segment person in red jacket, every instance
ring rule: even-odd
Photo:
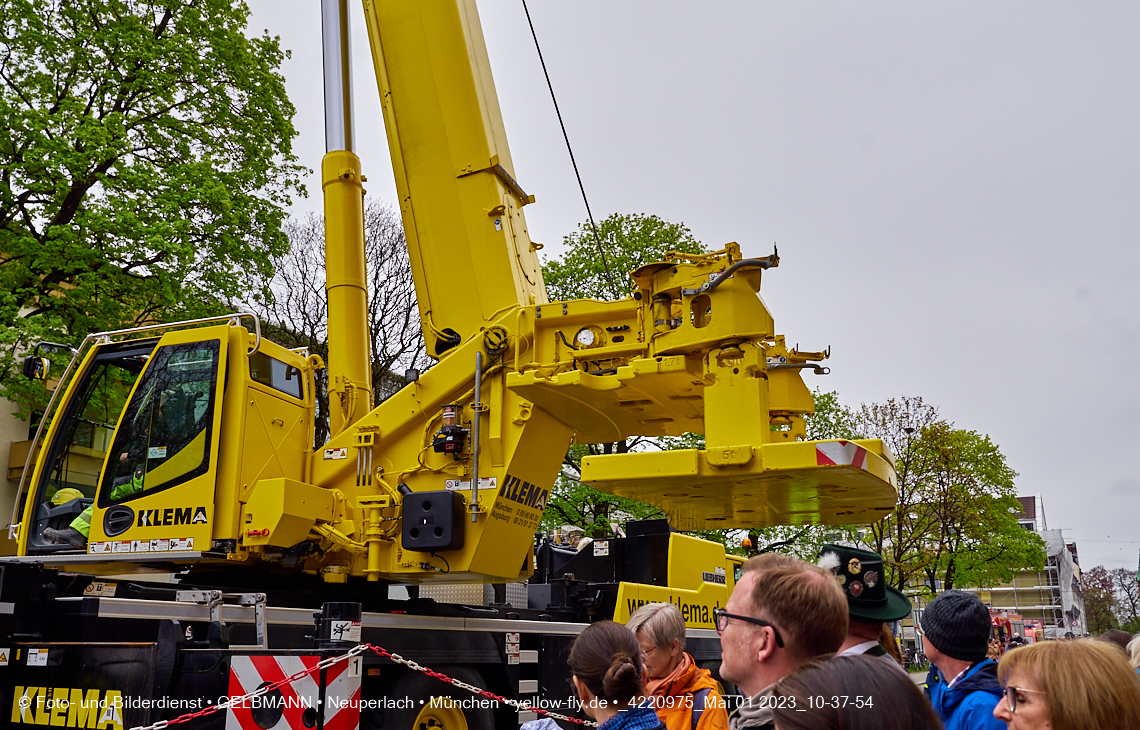
[[[681,612],[671,603],[650,603],[639,608],[631,616],[626,625],[634,633],[641,648],[642,662],[646,679],[646,695],[650,697],[659,718],[669,730],[728,730],[728,719],[726,705],[709,670],[697,667],[692,656],[684,651],[686,628]]]

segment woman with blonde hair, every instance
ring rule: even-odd
[[[625,624],[635,635],[640,648],[646,679],[646,695],[651,697],[658,716],[669,730],[727,730],[728,722],[726,705],[717,691],[717,684],[708,670],[697,667],[692,656],[685,651],[686,625],[678,608],[670,603],[658,602],[640,606]]]
[[[1122,730],[1140,730],[1140,679],[1116,647],[1092,640],[1046,641],[1009,651],[998,666],[998,676],[1006,694],[994,708],[994,717],[1005,722],[1011,730],[1087,730],[1093,728],[1118,728]]]

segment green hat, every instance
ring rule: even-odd
[[[834,573],[847,598],[851,617],[871,622],[882,621],[897,621],[909,615],[912,609],[910,601],[898,590],[886,584],[882,556],[872,552],[841,546],[828,544],[821,547],[818,565]]]

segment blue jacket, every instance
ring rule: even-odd
[[[997,678],[997,663],[990,659],[986,659],[971,667],[965,676],[957,682],[953,688],[949,688],[936,667],[932,665],[924,689],[935,711],[947,730],[1006,730],[1006,723],[992,716],[995,706],[1004,693]]]
[[[665,730],[665,725],[661,723],[655,711],[649,706],[637,706],[620,712],[599,726],[598,730]]]

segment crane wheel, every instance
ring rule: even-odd
[[[395,730],[494,730],[494,710],[490,707],[470,707],[464,705],[473,700],[479,701],[483,699],[463,690],[418,672],[411,672],[402,677],[388,695],[389,700],[401,700],[405,697],[411,700],[410,707],[390,709],[385,715],[383,726]],[[441,667],[439,671],[449,676],[478,687],[485,686],[485,681],[478,672],[465,667]]]

